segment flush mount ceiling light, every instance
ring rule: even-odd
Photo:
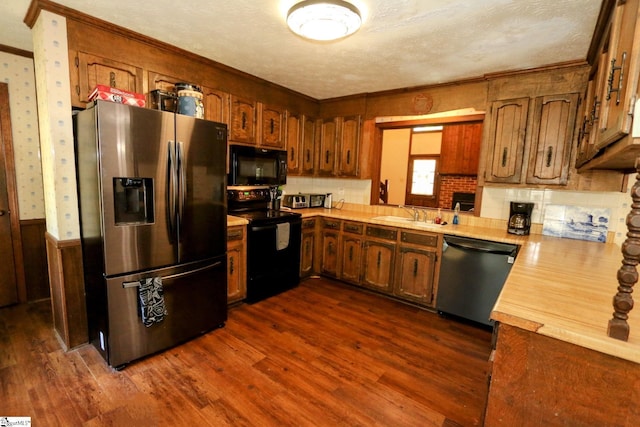
[[[336,0],[304,0],[292,6],[288,12],[287,19],[287,23],[292,31],[301,36],[312,40],[327,41],[334,40],[345,37],[353,33],[359,29],[362,21],[359,10],[354,6],[346,1]]]

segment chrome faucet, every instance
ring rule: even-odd
[[[414,207],[410,206],[399,205],[398,207],[403,209],[411,214],[413,221],[419,221],[419,214],[420,210]]]

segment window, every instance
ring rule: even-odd
[[[438,168],[439,156],[414,155],[409,157],[409,161],[407,179],[407,187],[405,199],[407,205],[412,205],[430,207],[436,207],[438,199]]]

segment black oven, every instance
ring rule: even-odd
[[[301,229],[302,219],[299,213],[269,209],[270,194],[269,187],[228,187],[228,214],[244,218],[250,222],[247,226],[247,293],[246,302],[254,303],[295,287],[299,282],[301,235]]]
[[[235,145],[229,147],[229,163],[228,185],[233,186],[278,186],[286,184],[287,168],[287,152],[282,150],[276,150],[245,146]]]

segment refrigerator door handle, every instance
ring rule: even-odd
[[[221,265],[223,261],[218,261],[214,263],[206,266],[176,274],[166,276],[162,276],[161,279],[166,280],[174,279],[186,276],[217,267]],[[128,281],[122,283],[122,288],[132,288],[140,286],[140,281]]]
[[[184,220],[184,208],[186,192],[186,183],[184,162],[183,143],[179,140],[176,145],[177,159],[177,172],[178,186],[178,209],[177,213],[178,219],[178,232],[179,240],[183,239],[182,238],[182,224]]]
[[[175,145],[174,141],[168,141],[167,180],[166,202],[167,210],[169,233],[171,242],[176,233],[176,172]]]

